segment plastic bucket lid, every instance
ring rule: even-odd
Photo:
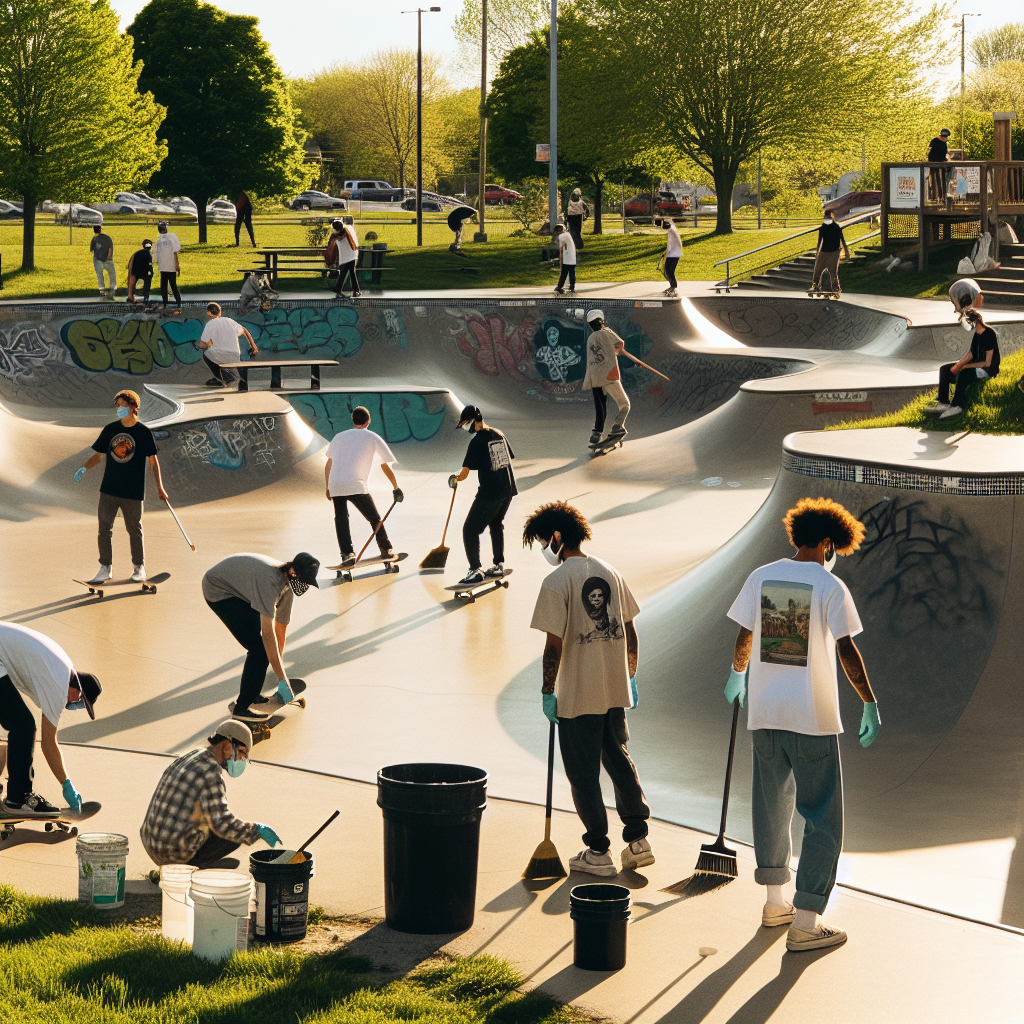
[[[575,920],[601,920],[610,921],[627,919],[630,914],[631,894],[628,888],[613,884],[590,883],[573,887],[570,891],[570,917]]]
[[[251,880],[249,875],[225,870],[213,869],[203,869],[194,871],[191,877],[190,892],[219,898],[244,894],[248,895],[251,891]]]
[[[486,805],[487,772],[477,767],[445,763],[410,763],[389,766],[379,770],[377,775],[378,791],[377,803],[382,809],[422,815],[478,815]]]
[[[129,843],[128,837],[119,834],[98,832],[80,834],[77,839],[76,849],[79,854],[127,854]]]
[[[303,861],[296,864],[284,863],[276,864],[271,862],[286,853],[293,857],[296,851],[274,850],[260,850],[250,854],[250,871],[254,880],[262,882],[286,882],[302,880],[312,877],[313,857],[309,851],[302,851]]]

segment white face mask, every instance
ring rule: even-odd
[[[831,555],[825,559],[823,566],[827,571],[832,572],[837,562],[837,554],[834,545],[830,545]]]
[[[832,216],[825,216],[822,222],[826,225],[830,225],[834,222]]]
[[[542,554],[549,563],[554,566],[558,566],[561,560],[559,556],[564,544],[560,545],[556,550],[554,547],[554,539],[552,538],[547,545],[541,549]]]

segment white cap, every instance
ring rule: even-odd
[[[214,735],[218,734],[228,739],[232,739],[241,744],[251,751],[253,746],[253,739],[251,729],[243,722],[236,719],[227,719],[219,724],[214,731]]]
[[[587,312],[586,317],[586,322],[589,324],[596,320],[604,321],[605,317],[603,311],[599,309],[592,309]]]

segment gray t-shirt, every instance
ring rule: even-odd
[[[102,262],[112,259],[113,251],[113,243],[111,237],[103,233],[95,234],[90,244],[90,250],[93,258]]]
[[[977,297],[983,291],[973,279],[964,278],[956,281],[949,290],[949,298],[959,310],[973,305]]]
[[[203,595],[208,602],[213,603],[235,597],[245,601],[259,613],[284,624],[289,624],[294,595],[281,570],[283,563],[260,554],[240,553],[226,558],[209,569],[203,577],[202,586]]]

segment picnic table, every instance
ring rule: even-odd
[[[238,371],[238,392],[245,392],[249,391],[248,374],[250,370],[258,368],[271,368],[271,390],[282,390],[282,368],[296,366],[308,366],[310,370],[310,390],[320,390],[320,369],[324,366],[339,366],[338,361],[326,359],[293,359],[289,360],[253,360],[220,364],[225,368]]]
[[[257,255],[263,258],[262,266],[239,269],[244,274],[256,272],[268,274],[272,286],[276,286],[278,275],[285,273],[315,273],[323,277],[336,268],[327,268],[324,262],[322,249],[311,247],[277,247],[256,250]],[[382,274],[397,268],[383,266],[386,254],[395,250],[388,248],[386,243],[374,243],[372,248],[360,247],[356,263],[357,276],[365,284],[379,287],[382,282]],[[367,262],[366,253],[370,256]]]

